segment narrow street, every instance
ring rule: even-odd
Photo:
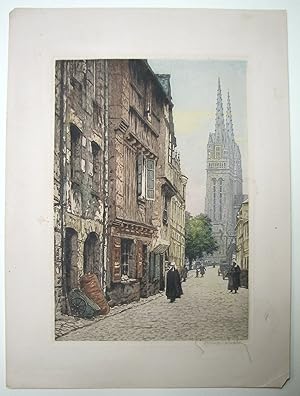
[[[195,278],[195,271],[189,272],[187,281],[182,283],[184,295],[173,303],[169,302],[164,294],[146,304],[140,305],[106,318],[89,326],[79,329],[59,338],[58,340],[94,340],[98,341],[115,340],[125,341],[160,340],[236,340],[247,339],[248,323],[248,290],[241,288],[237,294],[230,294],[227,289],[227,281],[217,275],[217,268],[208,267],[204,277]]]

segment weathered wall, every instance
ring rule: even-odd
[[[119,304],[127,304],[134,301],[138,301],[140,298],[140,283],[136,281],[129,282],[129,280],[127,283],[123,282],[123,283],[116,284],[109,292],[110,301],[110,305]]]
[[[77,233],[77,256],[71,263],[76,266],[77,280],[77,286],[84,271],[84,245],[88,237],[92,232],[98,238],[97,247],[102,255],[103,233],[104,187],[104,168],[103,163],[105,116],[105,61],[81,60],[83,61],[57,61],[56,65],[55,86],[55,137],[54,192],[55,234],[56,298],[57,312],[67,309],[63,297],[67,294],[66,283],[66,266],[64,260],[66,256],[66,249],[65,242],[66,228],[70,228]],[[92,271],[96,273],[101,281],[103,270],[103,261],[101,256]]]

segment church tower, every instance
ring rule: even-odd
[[[232,118],[230,97],[228,92],[227,101],[226,122],[224,119],[221,85],[219,77],[218,82],[215,127],[214,132],[210,132],[207,147],[207,174],[206,189],[205,212],[212,222],[213,233],[218,243],[219,249],[214,254],[212,259],[216,262],[220,262],[227,259],[227,249],[234,239],[235,233],[236,214],[242,202],[243,197],[242,186],[242,176],[241,155],[239,147],[235,141]]]

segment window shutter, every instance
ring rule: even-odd
[[[111,265],[112,271],[112,282],[116,283],[121,281],[121,238],[117,237],[112,237],[112,261]]]
[[[137,161],[137,193],[139,197],[142,196],[143,196],[143,187],[142,189],[143,183],[142,184],[143,174],[143,154],[138,154]]]
[[[137,279],[142,278],[143,274],[143,245],[142,241],[138,240],[137,239],[136,246],[136,275]]]
[[[150,200],[154,200],[155,196],[155,160],[153,159],[147,159],[146,162],[146,198]]]

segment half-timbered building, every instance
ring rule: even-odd
[[[78,61],[58,61],[56,67],[55,149],[54,186],[55,237],[55,287],[57,312],[70,313],[68,302],[69,293],[80,286],[80,277],[86,273],[96,274],[110,304],[128,303],[164,290],[165,269],[167,261],[175,261],[180,268],[184,261],[184,220],[186,179],[181,173],[179,156],[177,152],[172,111],[173,106],[170,87],[170,76],[155,75],[146,60],[82,60]]]
[[[162,197],[159,179],[161,173],[159,157],[164,154],[163,149],[160,145],[160,135],[165,132],[162,128],[162,121],[164,105],[171,102],[171,98],[167,95],[160,82],[146,61],[140,60],[109,60],[109,67],[109,217],[109,231],[110,271],[108,282],[108,294],[115,303],[127,302],[154,294],[163,288],[164,266],[164,252],[168,247],[168,242],[161,242],[160,232],[162,219]]]

